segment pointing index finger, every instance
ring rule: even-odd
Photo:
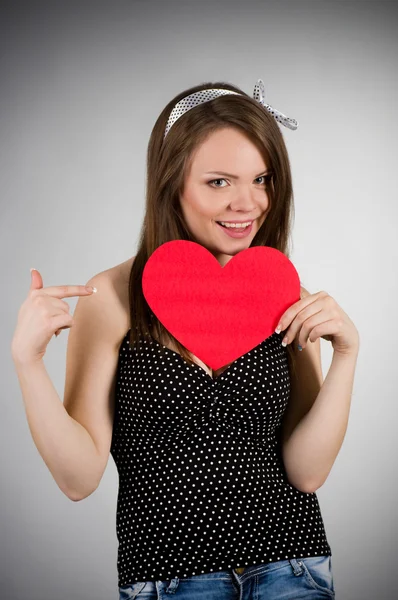
[[[92,286],[76,285],[63,285],[59,286],[51,286],[43,289],[44,292],[52,296],[57,298],[61,298],[79,296],[85,296],[90,295],[97,292],[96,288]]]

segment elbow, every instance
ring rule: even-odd
[[[309,494],[314,493],[323,485],[324,481],[320,482],[318,479],[315,483],[314,480],[310,480],[301,469],[294,468],[288,463],[286,459],[286,455],[284,455],[283,460],[284,467],[287,478],[289,483],[294,487],[301,492]]]
[[[303,493],[305,493],[310,494],[315,492],[320,486],[315,486],[312,482],[306,481],[300,481],[296,480],[288,475],[288,480],[290,484],[291,485],[298,490]]]
[[[76,492],[66,491],[62,490],[65,496],[70,500],[74,502],[77,502],[83,499],[85,498],[81,495],[74,493]]]
[[[300,491],[304,493],[310,494],[315,492],[317,488],[311,485],[307,484],[302,484],[298,485],[294,484],[294,487]]]
[[[74,502],[78,502],[85,499],[95,492],[94,491],[98,488],[97,487],[95,488],[90,490],[85,492],[86,493],[78,493],[75,491],[64,491],[64,493],[68,498],[70,500]]]
[[[68,497],[69,499],[74,502],[78,502],[84,498],[79,497],[69,496]]]
[[[317,484],[307,482],[307,485],[303,486],[302,492],[303,491],[306,493],[314,493],[323,485],[324,481],[320,482],[315,483]]]
[[[315,493],[318,488],[317,486],[309,485],[305,485],[307,486],[303,486],[301,490],[302,491],[305,493],[310,494]]]

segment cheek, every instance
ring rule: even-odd
[[[191,199],[190,206],[190,212],[196,215],[206,219],[213,219],[217,214],[216,209],[218,208],[214,205],[214,201],[215,200],[211,201],[202,196],[197,196]]]
[[[184,219],[190,230],[199,236],[205,232],[208,228],[212,226],[212,220],[214,224],[217,217],[217,213],[214,209],[214,203],[212,204],[196,197],[191,196],[190,198],[186,198],[182,208]]]

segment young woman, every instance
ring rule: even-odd
[[[174,240],[191,240],[205,247],[224,266],[238,253],[252,246],[272,246],[287,255],[293,205],[292,179],[288,155],[278,122],[292,128],[295,122],[265,103],[260,79],[251,97],[235,86],[221,82],[203,84],[182,92],[165,107],[154,126],[148,146],[146,211],[136,256],[89,279],[96,294],[82,286],[57,286],[44,288],[40,272],[33,270],[30,292],[20,311],[12,348],[32,436],[57,484],[71,500],[82,500],[97,489],[111,453],[119,473],[117,516],[119,599],[154,599],[175,592],[181,600],[318,599],[335,597],[330,549],[316,493],[330,472],[345,436],[360,336],[349,317],[326,291],[311,293],[302,286],[300,299],[286,310],[275,333],[230,364],[214,372],[167,331],[148,306],[141,287],[143,269],[151,254],[163,243]],[[60,402],[42,361],[51,336],[69,327],[64,403]],[[324,381],[321,368],[320,337],[333,343],[333,361]],[[72,318],[64,298],[80,295]]]

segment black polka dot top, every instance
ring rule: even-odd
[[[115,414],[111,450],[119,475],[116,525],[118,542],[118,587],[138,582],[184,578],[205,573],[300,557],[331,555],[316,494],[302,492],[289,483],[282,461],[278,436],[282,418],[288,402],[290,383],[286,348],[281,346],[281,334],[273,334],[231,364],[215,379],[200,366],[187,363],[180,354],[148,336],[130,348],[129,331],[121,343],[117,373]]]

